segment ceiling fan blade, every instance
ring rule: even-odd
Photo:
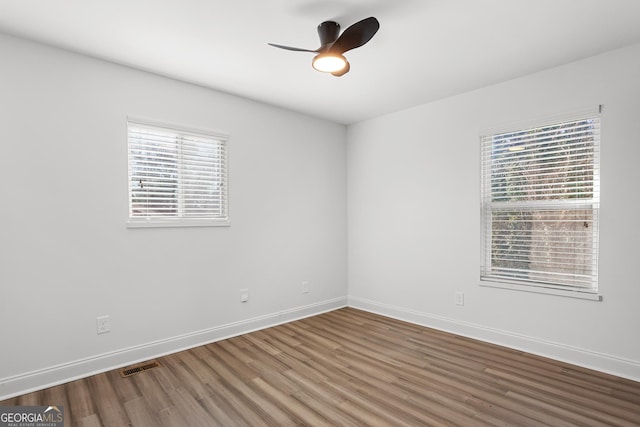
[[[319,52],[316,50],[312,50],[300,48],[293,47],[281,45],[270,43],[267,44],[269,45],[278,48],[287,50],[291,51],[310,52],[314,53]]]
[[[330,50],[337,53],[342,53],[361,46],[367,43],[377,32],[380,26],[378,20],[373,17],[369,17],[354,24],[347,28],[339,37],[332,46]]]

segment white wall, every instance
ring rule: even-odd
[[[640,120],[640,44],[578,62],[354,125],[348,129],[347,159],[349,238],[349,283],[350,305],[561,359],[640,380],[640,309],[640,280],[636,270],[640,257],[640,230],[638,214],[640,210],[639,170],[640,146],[638,127]],[[484,129],[603,103],[601,162],[600,285],[603,302],[598,302],[479,286],[480,238],[479,203],[479,132]],[[455,291],[465,292],[465,306],[455,306]]]
[[[184,347],[345,305],[347,301],[346,127],[151,74],[5,36],[0,36],[0,201],[0,398]],[[230,228],[127,229],[127,164],[126,119],[128,115],[230,133]],[[97,336],[95,317],[110,314],[112,332]],[[250,302],[241,305],[239,289],[250,289]],[[311,293],[301,294],[301,281],[310,281]]]

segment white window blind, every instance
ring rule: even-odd
[[[600,116],[599,109],[575,113],[541,125],[488,134],[481,136],[481,184],[482,248],[481,280],[508,283],[510,288],[555,290],[562,294],[597,294],[599,179]]]
[[[183,130],[133,121],[128,121],[129,224],[135,226],[156,225],[223,225],[228,223],[227,136]]]

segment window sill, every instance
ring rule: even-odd
[[[574,291],[543,287],[542,285],[530,285],[501,282],[482,280],[480,282],[480,286],[507,289],[519,291],[546,294],[581,299],[598,301],[602,301],[602,296],[597,293],[586,291]]]
[[[225,220],[197,219],[155,219],[151,220],[145,219],[130,220],[126,224],[127,228],[163,228],[186,227],[225,227],[230,226],[230,220],[226,219]]]

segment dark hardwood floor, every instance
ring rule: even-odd
[[[391,319],[350,308],[346,308],[159,358],[160,366],[123,379],[116,370],[0,402],[0,406],[15,405],[64,405],[66,426],[226,426],[419,426],[423,425],[496,426],[640,426],[640,383]]]

